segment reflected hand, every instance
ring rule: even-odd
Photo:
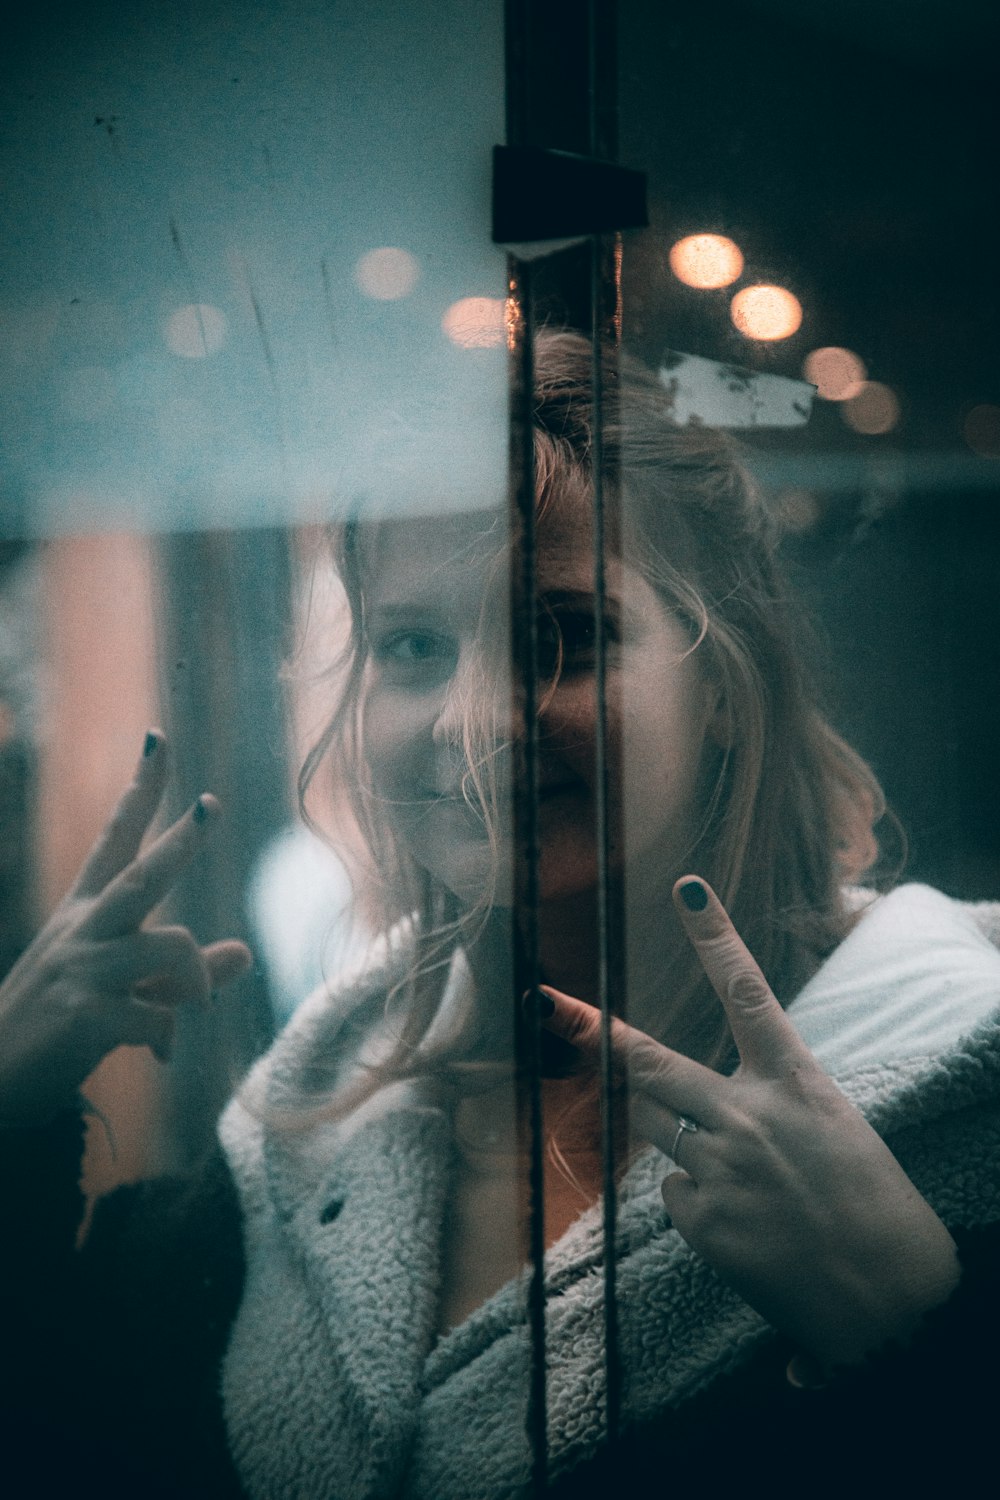
[[[663,1200],[678,1232],[751,1306],[825,1366],[855,1362],[890,1339],[908,1337],[924,1312],[948,1298],[960,1275],[955,1246],[947,1231],[883,1142],[820,1066],[793,1027],[715,895],[703,881],[685,876],[673,889],[680,918],[725,1009],[742,1063],[731,1077],[722,1076],[615,1019],[611,1044],[630,1085],[638,1126],[646,1139],[676,1160],[678,1169],[663,1182]],[[545,986],[555,1009],[543,1025],[596,1060],[600,1047],[600,1014],[593,1007]],[[688,909],[681,891],[700,909]]]
[[[140,855],[140,846],[162,797],[166,774],[165,744],[161,735],[150,733],[135,776],[86,861],[74,885],[0,987],[0,1121],[25,1124],[43,1122],[73,1100],[80,1085],[105,1054],[122,1044],[147,1045],[161,1061],[169,1057],[179,1003],[208,1003],[211,992],[246,971],[253,959],[245,944],[232,939],[201,947],[184,926],[141,926],[197,854],[220,809],[214,798],[204,796]]]

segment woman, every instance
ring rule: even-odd
[[[609,556],[606,615],[595,623],[589,519],[592,445],[588,345],[570,334],[538,341],[536,411],[540,840],[538,921],[544,1027],[549,1434],[552,1476],[574,1494],[639,1475],[704,1482],[718,1439],[769,1441],[800,1466],[824,1443],[824,1476],[853,1460],[839,1427],[875,1443],[884,1478],[908,1473],[894,1434],[879,1436],[870,1386],[885,1378],[916,1414],[977,1426],[969,1348],[996,1312],[984,1260],[997,1214],[996,1038],[988,1018],[1000,994],[1000,960],[977,913],[916,887],[876,900],[844,889],[873,862],[878,786],[815,710],[794,653],[795,622],[777,576],[765,511],[726,444],[670,425],[667,394],[636,366],[606,372],[605,482],[622,500]],[[523,1288],[521,1106],[508,1063],[520,993],[512,791],[523,726],[504,686],[506,564],[494,515],[346,528],[339,557],[352,628],[339,710],[306,767],[306,783],[329,754],[349,802],[341,837],[367,853],[369,899],[384,935],[367,970],[306,1004],[222,1118],[223,1158],[190,1193],[158,1185],[110,1201],[87,1247],[101,1295],[136,1284],[136,1325],[156,1376],[127,1417],[140,1456],[158,1433],[199,1428],[183,1482],[217,1494],[236,1478],[249,1496],[485,1496],[527,1493],[531,1459],[524,1425],[530,1362]],[[164,1041],[172,1001],[217,983],[247,959],[237,944],[198,951],[184,935],[145,934],[139,922],[191,854],[212,803],[136,855],[159,794],[163,748],[156,738],[139,780],[61,917],[4,986],[12,1062],[3,1076],[9,1115],[30,1124],[53,1112],[115,1040]],[[595,631],[606,646],[612,885],[629,933],[614,1044],[630,1102],[627,1140],[619,1131],[619,1275],[626,1434],[605,1460],[596,1053]],[[136,1361],[135,1329],[91,1293],[88,1308],[127,1336],[105,1363],[105,1394]],[[926,1378],[942,1357],[960,1362],[945,1394]],[[76,1315],[60,1305],[54,1345]],[[70,1005],[50,998],[71,973]],[[134,1279],[153,1251],[153,1281]],[[151,1286],[167,1311],[150,1318]]]

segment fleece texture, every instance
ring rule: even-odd
[[[306,1003],[223,1116],[220,1134],[244,1207],[247,1283],[223,1368],[224,1414],[234,1460],[250,1500],[387,1500],[497,1500],[529,1494],[530,1454],[525,1428],[530,1358],[524,1278],[511,1282],[444,1338],[436,1339],[442,1225],[453,1161],[449,1121],[426,1080],[388,1087],[346,1120],[288,1132],[278,1118],[307,1091],[344,1078],[379,1037],[387,991],[407,960],[398,952],[336,995],[319,994]],[[855,930],[804,991],[802,1030],[845,1092],[888,1142],[920,1191],[950,1226],[975,1226],[1000,1219],[1000,906],[963,906],[922,887],[908,887],[868,903]],[[666,1224],[659,1189],[670,1162],[652,1149],[635,1162],[622,1185],[618,1247],[618,1293],[627,1419],[648,1422],[744,1364],[774,1333]],[[549,1446],[555,1476],[595,1453],[605,1435],[600,1205],[588,1210],[546,1256]],[[865,1016],[883,1003],[909,1040],[883,1044]],[[459,954],[447,982],[451,991],[471,981]],[[840,1011],[836,1028],[824,1022],[824,974],[828,1002]],[[845,1026],[861,1028],[853,1050],[836,1039]]]

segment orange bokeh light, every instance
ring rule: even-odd
[[[898,423],[901,413],[900,403],[894,391],[888,386],[879,382],[869,381],[864,383],[859,393],[844,402],[841,408],[845,422],[855,431],[864,435],[879,435],[891,431]]]
[[[748,338],[764,341],[782,340],[795,333],[801,325],[803,313],[799,300],[787,289],[774,285],[759,284],[744,288],[735,294],[730,305],[731,318],[738,331]]]
[[[867,370],[859,356],[847,349],[835,346],[827,346],[812,351],[805,359],[803,369],[806,379],[816,386],[818,395],[824,400],[836,402],[849,400],[860,394],[867,377]]]
[[[716,289],[730,285],[741,275],[744,263],[743,254],[735,242],[724,236],[707,233],[700,233],[685,237],[674,244],[669,253],[669,264],[674,275],[685,284],[698,289]]]

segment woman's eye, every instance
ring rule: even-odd
[[[539,665],[544,675],[566,674],[578,670],[583,670],[592,665],[596,657],[597,625],[594,615],[588,612],[548,613],[540,618],[538,627]],[[613,619],[605,618],[603,632],[606,647],[618,639],[618,633]]]
[[[377,638],[373,644],[372,655],[384,671],[401,678],[422,677],[429,673],[438,674],[450,673],[455,663],[455,647],[449,638],[436,632],[416,629],[394,631]]]

